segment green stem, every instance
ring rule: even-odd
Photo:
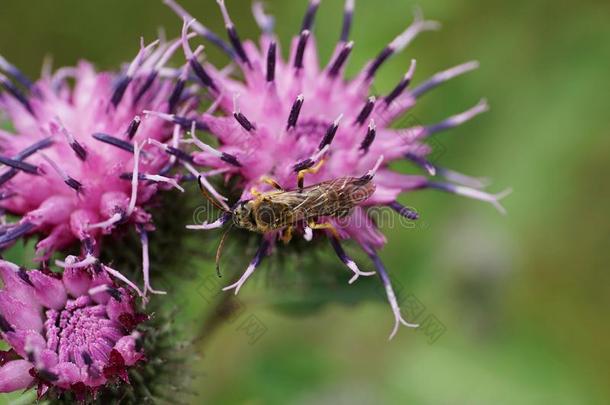
[[[193,342],[200,352],[202,352],[210,338],[217,332],[221,325],[227,321],[234,313],[238,308],[235,304],[233,292],[221,292],[212,309],[210,310],[202,323],[198,333],[197,333]],[[239,278],[239,274],[233,278],[229,284],[236,282]]]

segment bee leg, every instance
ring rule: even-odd
[[[293,235],[293,229],[294,229],[292,225],[289,225],[284,229],[281,239],[284,244],[288,244],[291,240]]]
[[[284,191],[284,189],[273,179],[267,176],[263,176],[261,179],[261,181],[272,186],[274,188],[279,191]]]
[[[330,223],[322,223],[318,224],[314,221],[310,221],[308,224],[311,229],[325,229],[330,231],[334,238],[339,238],[339,234],[335,227]]]
[[[255,187],[253,187],[250,189],[250,193],[255,197],[257,197],[261,196],[262,193]]]
[[[321,159],[317,164],[310,168],[299,171],[297,177],[298,186],[299,190],[302,190],[304,186],[304,178],[306,174],[315,174],[320,170],[323,165],[325,161],[325,159]]]

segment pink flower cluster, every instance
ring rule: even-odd
[[[160,45],[156,42],[142,49],[125,71],[117,75],[109,72],[96,72],[89,63],[82,62],[73,68],[62,68],[53,73],[46,73],[40,81],[22,86],[29,94],[24,93],[16,85],[23,76],[16,68],[4,69],[15,78],[15,84],[5,76],[0,76],[3,85],[8,91],[0,96],[0,106],[14,129],[14,134],[0,130],[1,163],[5,166],[0,175],[0,208],[21,218],[18,222],[1,225],[0,246],[5,247],[24,235],[36,234],[42,237],[35,247],[39,260],[47,260],[53,253],[80,241],[87,260],[92,262],[99,252],[102,235],[113,233],[117,227],[127,223],[136,225],[145,244],[147,230],[154,229],[152,219],[145,206],[160,188],[174,187],[183,191],[174,178],[165,177],[176,159],[152,146],[151,141],[177,147],[179,131],[160,118],[143,116],[142,111],[149,109],[169,112],[177,108],[188,111],[193,105],[184,101],[184,86],[178,87],[172,78],[162,77],[162,68],[179,46],[179,42]],[[144,267],[145,282],[143,295],[152,290],[148,280],[148,268]]]
[[[138,342],[140,335],[132,329],[144,318],[134,311],[133,297],[122,287],[118,289],[101,266],[77,267],[67,267],[61,276],[37,270],[28,270],[0,259],[0,274],[4,287],[0,292],[0,336],[11,345],[12,350],[0,354],[0,392],[9,392],[38,385],[39,395],[43,395],[51,386],[65,390],[82,391],[94,391],[116,376],[127,380],[126,367],[133,365],[143,358]],[[69,257],[68,262],[74,262],[76,257]]]
[[[120,280],[145,300],[148,292],[161,293],[150,286],[147,232],[155,228],[146,206],[160,189],[175,188],[185,191],[169,173],[177,159],[154,145],[166,145],[171,152],[178,144],[181,129],[161,119],[144,115],[143,110],[188,113],[196,104],[184,82],[177,81],[164,65],[180,46],[180,41],[165,43],[155,42],[141,48],[134,60],[119,73],[97,71],[87,62],[45,73],[40,80],[33,82],[0,56],[0,83],[5,91],[0,94],[0,109],[9,121],[13,131],[0,131],[0,209],[20,219],[10,223],[3,214],[0,229],[0,249],[31,235],[39,236],[35,254],[43,269],[53,254],[79,242],[82,252],[80,257],[71,256],[55,263],[64,269],[61,276],[37,270],[28,271],[8,262],[0,261],[0,272],[4,285],[0,295],[0,328],[2,337],[13,348],[0,357],[0,393],[37,385],[41,395],[50,387],[74,391],[81,395],[94,391],[116,376],[127,380],[126,368],[144,357],[138,348],[139,335],[133,328],[144,318],[136,313],[132,294],[114,282]],[[134,225],[141,237],[144,286],[142,290],[116,270],[98,261],[104,237],[127,225]]]

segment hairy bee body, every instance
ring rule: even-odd
[[[260,194],[253,199],[241,203],[233,210],[233,219],[237,226],[259,233],[265,233],[303,222],[305,223],[320,217],[341,217],[349,215],[355,206],[369,198],[375,192],[375,186],[368,175],[361,177],[343,177],[309,186],[299,190],[287,191],[273,191]]]

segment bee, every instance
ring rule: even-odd
[[[239,202],[232,212],[233,223],[240,228],[259,233],[264,233],[293,227],[299,223],[306,223],[314,229],[318,229],[321,224],[317,224],[315,220],[321,217],[344,217],[349,215],[355,206],[369,198],[375,192],[375,187],[370,178],[344,177],[312,185],[301,189],[287,191],[280,189],[264,193],[254,193],[255,198]],[[264,178],[263,181],[272,184],[273,180]]]
[[[330,222],[317,222],[322,218],[340,218],[349,216],[355,207],[369,198],[374,194],[376,187],[372,180],[377,169],[383,160],[383,155],[372,170],[360,177],[342,177],[303,187],[303,178],[306,173],[316,173],[323,164],[323,160],[313,167],[299,171],[298,180],[298,188],[294,190],[285,190],[275,181],[268,177],[263,177],[261,181],[272,186],[275,190],[267,192],[260,192],[255,189],[250,190],[253,198],[237,202],[230,210],[224,208],[208,194],[199,176],[199,184],[202,194],[215,206],[224,212],[225,216],[232,219],[232,226],[263,234],[275,231],[282,231],[282,241],[287,244],[291,239],[294,228],[299,225],[307,225],[311,230],[318,229],[327,229],[337,238],[339,234]],[[223,235],[216,254],[216,268],[219,273],[219,261],[223,246],[230,227]]]

